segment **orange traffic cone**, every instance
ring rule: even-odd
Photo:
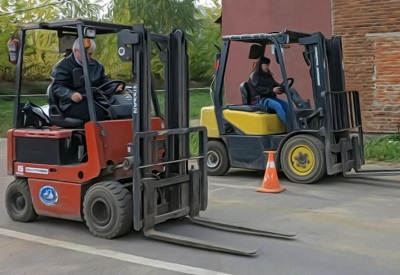
[[[257,192],[270,193],[278,193],[283,191],[287,189],[285,187],[281,187],[279,181],[275,164],[274,159],[274,153],[276,152],[271,151],[269,152],[268,153],[268,160],[262,185],[262,187],[257,190]]]

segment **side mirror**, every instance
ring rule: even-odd
[[[221,53],[219,52],[220,53],[216,53],[215,56],[215,72],[218,71],[220,65]]]
[[[305,63],[308,65],[306,66],[310,66],[310,61],[305,52],[303,52],[303,57],[305,61]]]
[[[74,86],[82,86],[84,85],[84,81],[83,76],[84,76],[83,71],[81,68],[75,68],[73,71],[73,82]]]
[[[218,53],[222,53],[220,52],[222,51],[220,46],[215,43],[214,42],[214,47],[217,49]]]

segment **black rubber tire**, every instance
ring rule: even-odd
[[[15,221],[22,222],[30,222],[35,220],[38,216],[35,210],[33,205],[28,183],[26,179],[16,179],[8,185],[5,194],[5,206],[8,214],[11,219]]]
[[[292,137],[287,141],[285,143],[281,151],[280,156],[280,161],[282,170],[288,179],[293,182],[305,184],[310,184],[318,182],[322,177],[326,175],[326,160],[325,155],[324,146],[323,142],[319,139],[313,136],[309,135],[297,135]],[[303,175],[300,175],[293,171],[294,163],[292,163],[290,155],[291,150],[302,145],[303,145],[309,149],[313,155],[314,164],[310,171]]]
[[[132,197],[129,191],[118,182],[107,181],[98,183],[89,188],[89,189],[85,195],[83,205],[83,213],[86,224],[92,234],[97,237],[109,239],[115,238],[123,235],[132,229],[133,210]]]
[[[230,168],[229,160],[226,148],[224,144],[222,142],[213,140],[212,141],[208,141],[207,145],[208,149],[206,157],[206,162],[208,175],[213,176],[220,176],[226,174]]]

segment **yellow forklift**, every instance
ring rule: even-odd
[[[213,106],[202,108],[200,124],[208,129],[208,149],[206,157],[208,175],[224,175],[231,167],[261,170],[265,169],[268,155],[264,151],[276,151],[275,161],[279,169],[293,182],[310,184],[318,182],[322,177],[341,173],[345,176],[394,175],[400,174],[400,170],[362,170],[361,166],[365,164],[364,157],[362,118],[358,91],[346,91],[344,71],[342,64],[342,45],[340,36],[335,36],[327,40],[321,32],[307,33],[285,30],[281,32],[248,34],[223,36],[222,47],[216,55],[216,68],[213,99]],[[251,87],[247,81],[240,84],[242,104],[223,104],[223,86],[226,67],[231,43],[250,43],[249,59],[257,59],[264,56],[266,48],[271,46],[283,80],[280,84],[289,104],[287,116],[288,125],[284,125],[273,111],[262,109],[249,103],[249,95]],[[308,66],[312,84],[313,105],[307,100],[300,97],[298,92],[292,87],[295,80],[287,75],[283,57],[283,50],[292,44],[304,46],[303,57]]]

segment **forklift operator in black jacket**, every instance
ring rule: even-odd
[[[83,96],[85,92],[84,82],[80,86],[75,86],[73,76],[74,69],[82,67],[82,52],[80,49],[79,41],[78,39],[73,42],[72,53],[57,63],[51,74],[52,82],[50,91],[57,100],[59,107],[65,116],[70,117],[78,118],[86,121],[90,121],[87,100]],[[87,50],[88,67],[93,87],[98,87],[110,80],[106,74],[103,66],[100,62],[92,58],[92,54],[96,47],[95,41],[90,38],[90,46]],[[96,115],[98,120],[104,120],[107,113],[102,108],[95,104]],[[120,85],[116,88],[116,92],[122,92],[124,86]]]
[[[270,109],[275,110],[280,120],[286,124],[286,115],[289,111],[289,107],[287,102],[277,97],[277,94],[282,94],[282,89],[279,85],[275,80],[269,68],[270,63],[270,59],[266,57],[261,57],[257,62],[255,67],[253,71],[249,77],[249,84],[252,86],[253,90],[250,95],[250,104],[254,105],[259,106],[264,110]]]

